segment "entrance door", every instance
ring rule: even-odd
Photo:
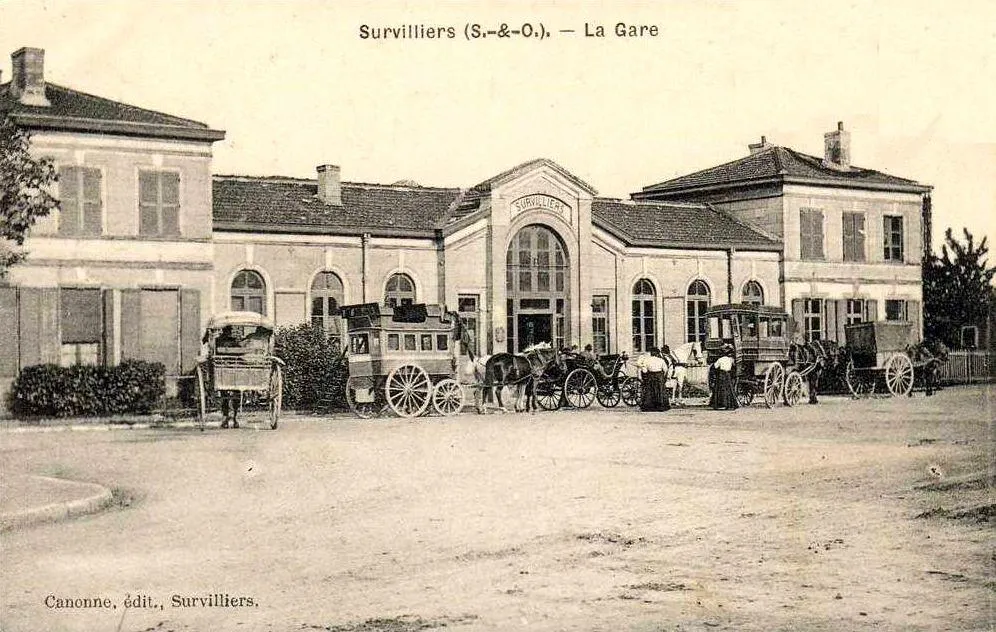
[[[565,247],[556,233],[547,226],[534,224],[523,227],[517,232],[509,244],[506,258],[507,338],[507,349],[514,352],[536,343],[549,342],[556,348],[564,346],[571,338],[568,329],[570,309],[569,299],[570,269]]]
[[[518,314],[518,327],[517,350],[521,351],[528,347],[541,342],[548,342],[552,340],[552,315],[546,314]]]

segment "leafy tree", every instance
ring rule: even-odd
[[[951,347],[958,347],[960,343],[960,328],[965,325],[981,325],[986,322],[990,310],[996,308],[996,288],[993,284],[996,267],[987,266],[988,249],[985,237],[976,245],[973,236],[967,229],[963,229],[965,244],[954,238],[950,227],[945,233],[945,242],[942,246],[941,256],[931,255],[924,261],[923,280],[925,337],[930,340],[938,340]]]
[[[46,215],[58,205],[58,201],[48,191],[58,178],[54,163],[48,158],[35,159],[30,153],[30,135],[11,121],[9,117],[3,117],[0,121],[0,279],[5,278],[10,267],[24,259],[25,253],[18,248],[23,244],[27,232],[37,219]]]

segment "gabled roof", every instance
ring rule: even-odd
[[[592,222],[630,246],[690,248],[712,249],[732,247],[747,250],[762,250],[781,251],[781,245],[779,241],[760,232],[756,229],[707,204],[633,202],[616,199],[594,198],[592,205]]]
[[[592,195],[596,195],[597,191],[589,184],[574,175],[553,161],[545,158],[537,158],[518,165],[471,187],[470,192],[482,194],[489,193],[494,187],[511,180],[528,171],[545,166],[553,169],[575,185]]]
[[[460,189],[342,182],[341,189],[342,206],[330,206],[319,200],[316,180],[271,177],[215,176],[213,180],[213,216],[215,230],[260,231],[287,233],[335,234],[369,234],[381,236],[432,238],[460,193]]]
[[[44,129],[113,134],[173,139],[216,141],[224,138],[224,131],[211,129],[204,123],[130,105],[86,93],[47,82],[45,86],[45,95],[51,106],[36,106],[23,104],[9,92],[9,83],[0,84],[0,115],[8,115],[18,124],[29,129]]]
[[[772,145],[751,155],[720,165],[644,187],[641,191],[633,194],[634,199],[644,198],[655,193],[672,193],[772,181],[800,183],[809,183],[826,186],[919,192],[929,191],[930,187],[910,179],[902,178],[871,169],[850,166],[847,170],[825,166],[822,159],[784,147]]]

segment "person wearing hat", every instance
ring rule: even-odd
[[[740,407],[735,393],[734,356],[734,347],[729,344],[724,344],[720,350],[720,357],[710,366],[710,383],[711,387],[710,406],[716,410],[733,410]]]

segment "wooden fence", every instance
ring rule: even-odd
[[[945,384],[966,384],[982,382],[996,381],[996,354],[984,351],[951,351],[949,355],[949,361],[941,367],[941,381]]]

